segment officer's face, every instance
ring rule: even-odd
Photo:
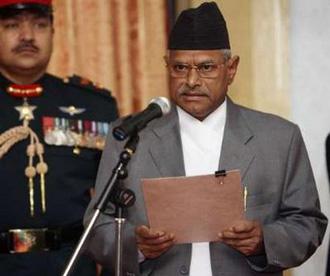
[[[226,61],[221,50],[171,50],[167,59],[167,62],[170,73],[170,91],[171,99],[179,106],[188,113],[199,120],[203,120],[218,107],[222,104],[227,93],[228,86],[233,81],[237,68],[240,59],[236,56]]]
[[[52,23],[50,18],[29,12],[21,12],[16,15],[5,18],[0,18],[0,70],[10,75],[13,74],[23,74],[25,75],[43,73],[47,67],[52,51],[53,29]]]

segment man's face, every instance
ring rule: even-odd
[[[17,74],[42,73],[47,67],[51,54],[52,50],[53,28],[51,20],[49,17],[42,16],[36,13],[28,12],[24,11],[10,17],[0,19],[0,70],[5,72],[10,75],[12,73]]]
[[[170,73],[170,96],[173,101],[184,110],[197,119],[203,120],[224,102],[228,87],[233,80],[236,73],[239,60],[238,56],[226,60],[220,50],[171,50],[167,59],[167,63]]]

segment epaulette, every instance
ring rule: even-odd
[[[95,83],[88,79],[77,75],[73,75],[63,79],[63,82],[67,84],[71,85],[85,89],[98,93],[108,96],[111,96],[111,91],[106,89],[102,86],[96,83]]]

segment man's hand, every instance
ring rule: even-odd
[[[218,234],[219,240],[232,247],[247,256],[260,254],[264,252],[263,235],[262,228],[259,222],[255,221],[241,220],[233,224],[230,228],[226,229]]]
[[[144,225],[137,227],[135,231],[136,235],[137,242],[138,248],[143,254],[146,258],[153,259],[158,257],[169,249],[174,243],[174,234],[170,233],[166,233],[163,231],[152,229]]]

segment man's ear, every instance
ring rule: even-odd
[[[163,56],[163,59],[166,65],[166,67],[169,63],[169,54],[167,54]]]
[[[234,80],[235,76],[237,72],[238,67],[240,59],[238,55],[231,57],[228,61],[227,65],[228,71],[227,70],[228,78],[228,85],[230,85]]]

